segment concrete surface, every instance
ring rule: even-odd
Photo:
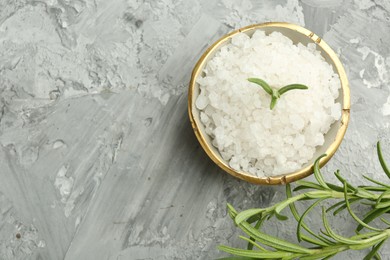
[[[284,198],[284,187],[264,187],[251,185],[232,178],[216,167],[207,157],[195,139],[187,117],[186,92],[191,70],[203,50],[219,37],[235,28],[266,21],[287,21],[305,26],[324,38],[331,47],[338,52],[348,74],[351,86],[352,116],[349,128],[340,149],[324,170],[332,181],[331,172],[339,168],[343,175],[357,185],[362,183],[361,173],[366,173],[385,181],[375,154],[375,142],[381,139],[385,157],[390,158],[390,2],[385,0],[262,0],[205,0],[189,1],[159,0],[0,0],[0,259],[111,259],[212,259],[225,255],[215,248],[220,244],[240,246],[237,237],[240,233],[226,214],[225,206],[228,201],[239,209],[266,206]],[[282,223],[272,222],[265,229],[287,239],[294,239],[294,221]],[[345,214],[333,220],[340,232],[352,232],[354,224]],[[366,252],[347,252],[334,259],[361,259]],[[389,245],[382,250],[383,259],[390,259]],[[311,224],[320,225],[320,219],[311,216]]]

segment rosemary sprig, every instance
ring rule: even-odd
[[[257,78],[248,78],[247,80],[252,83],[254,83],[260,86],[264,89],[266,93],[268,93],[271,97],[270,109],[272,110],[275,106],[280,96],[289,91],[295,89],[308,89],[308,87],[304,85],[300,84],[291,84],[283,87],[278,90],[278,89],[271,88],[268,83],[261,79]]]
[[[279,203],[266,208],[249,209],[239,213],[228,203],[228,213],[235,223],[248,237],[239,237],[248,242],[248,249],[241,249],[220,245],[219,249],[238,257],[229,257],[224,259],[329,259],[340,252],[348,250],[360,250],[368,248],[372,248],[364,259],[380,259],[378,252],[382,245],[390,236],[390,221],[381,217],[386,213],[390,212],[390,186],[365,176],[374,186],[360,186],[356,187],[346,181],[337,170],[334,174],[340,182],[340,186],[325,181],[320,170],[320,156],[314,164],[314,175],[317,182],[297,181],[298,186],[293,191],[303,191],[294,195],[291,186],[287,183],[286,190],[287,198]],[[275,216],[278,220],[284,220],[288,218],[281,213],[287,206],[297,222],[296,232],[298,243],[293,243],[265,233],[261,231],[261,227],[266,221]],[[346,209],[357,224],[356,235],[349,237],[341,236],[334,231],[328,221],[328,216],[331,211],[335,215]],[[327,208],[322,205],[322,220],[324,230],[317,234],[305,222],[305,217],[315,208],[328,199],[335,199],[340,201]],[[367,204],[371,206],[370,210],[360,219],[353,211],[351,207],[353,203]],[[390,176],[378,141],[377,150],[380,163],[386,175]],[[294,204],[303,201],[313,201],[300,215]],[[379,228],[369,225],[373,220],[378,218],[385,224],[387,228]],[[301,246],[300,241],[305,241],[312,245],[308,247]],[[358,233],[363,229],[367,229],[366,233]]]

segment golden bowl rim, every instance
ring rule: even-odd
[[[254,24],[233,31],[223,36],[211,45],[202,55],[193,69],[189,86],[188,97],[188,110],[190,122],[196,136],[203,149],[210,158],[222,169],[226,172],[235,177],[254,184],[263,185],[277,185],[290,183],[311,175],[314,171],[313,167],[313,163],[297,171],[282,175],[269,177],[258,177],[245,172],[232,169],[225,161],[219,159],[214,152],[209,146],[203,134],[199,129],[192,110],[193,98],[193,94],[198,76],[202,73],[202,69],[207,61],[208,57],[214,53],[221,45],[230,40],[234,36],[239,33],[267,27],[271,27],[286,28],[297,32],[304,36],[308,37],[311,41],[320,47],[330,58],[339,76],[342,89],[343,100],[340,127],[337,132],[336,137],[327,149],[326,154],[320,161],[320,167],[326,164],[331,158],[339,147],[346,132],[350,117],[350,91],[347,76],[343,66],[337,55],[324,40],[309,30],[305,28],[295,24],[284,22],[268,22],[266,23]]]

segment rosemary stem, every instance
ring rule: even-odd
[[[336,251],[337,253],[351,249],[348,247],[350,246],[342,245],[334,245],[336,246],[329,247],[318,249],[313,249],[311,256],[312,255],[325,253],[331,251]]]

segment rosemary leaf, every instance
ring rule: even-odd
[[[280,250],[297,253],[309,253],[312,251],[299,245],[294,244],[272,236],[266,234],[254,228],[246,222],[242,222],[240,225],[241,229],[248,235],[252,237],[257,241],[258,241],[263,244]]]
[[[389,209],[390,205],[390,201],[385,201],[387,202],[381,202],[376,204],[375,207],[376,208],[385,208]]]
[[[348,245],[357,245],[361,244],[360,241],[349,239],[341,236],[335,233],[331,228],[328,222],[326,215],[325,209],[323,206],[322,211],[322,219],[326,230],[326,234],[328,235],[335,240],[341,243]]]
[[[326,183],[330,189],[335,190],[333,191],[343,192],[343,188],[340,186],[336,185],[326,182]]]
[[[301,229],[303,221],[307,214],[315,207],[320,203],[326,199],[325,197],[314,202],[312,205],[307,208],[301,216],[298,222],[297,229],[297,233],[298,241],[301,242]]]
[[[290,204],[301,199],[304,196],[301,196],[297,195],[299,196],[289,198],[286,200],[276,205],[275,210],[276,213],[279,213]]]
[[[374,208],[374,209],[367,213],[364,217],[362,221],[365,223],[369,223],[378,217],[390,211],[390,209],[386,208],[382,208],[378,209]],[[356,229],[358,232],[362,230],[364,226],[362,225],[358,225],[358,227]]]
[[[357,189],[350,184],[343,178],[342,177],[338,169],[335,173],[334,171],[334,174],[336,177],[342,184],[347,183],[347,186],[348,190],[353,191],[354,191]]]
[[[275,212],[275,215],[278,220],[284,221],[288,219],[288,217],[284,215],[278,214],[280,213]]]
[[[389,225],[390,227],[390,222],[387,220],[383,218],[380,218],[381,221],[387,225]]]
[[[382,232],[374,231],[372,232],[367,232],[362,234],[358,234],[354,236],[351,237],[351,239],[363,239],[368,238],[379,235]]]
[[[381,229],[375,228],[369,225],[356,216],[356,215],[352,210],[349,203],[347,189],[348,189],[347,186],[346,182],[344,182],[344,196],[348,212],[349,212],[352,217],[353,218],[361,225],[364,227],[365,227],[374,231],[381,231]]]
[[[292,255],[293,254],[289,252],[277,251],[263,251],[247,250],[230,247],[221,245],[217,248],[228,253],[233,254],[240,256],[258,258],[267,259],[271,259],[280,258]]]
[[[315,189],[319,190],[324,189],[322,186],[311,182],[300,180],[296,182],[299,186],[298,185],[295,189],[294,187],[294,192],[297,191],[307,189]]]
[[[250,245],[251,243],[252,247],[251,250],[253,247],[254,246],[260,250],[261,251],[267,251],[266,249],[262,247],[253,240],[249,238],[243,236],[239,236],[239,238],[242,238],[240,239],[247,241]]]
[[[261,214],[263,211],[264,213],[264,209],[250,209],[239,213],[234,219],[236,224],[239,225],[242,221],[246,220],[251,217]]]
[[[379,197],[376,202],[376,206],[375,207],[379,208],[377,207],[379,203],[380,204],[383,198],[388,197],[390,194],[390,190],[387,190],[383,192]]]
[[[241,257],[235,256],[233,257],[225,257],[217,259],[218,260],[255,260],[259,258],[245,257]]]
[[[253,216],[248,218],[246,221],[251,224],[258,221],[260,218],[261,220],[261,216],[259,215],[255,215]]]
[[[390,188],[390,186],[380,182],[368,177],[369,176],[363,175],[362,174],[363,178],[364,178],[373,183],[383,187],[386,188]]]
[[[333,242],[327,239],[324,239],[315,234],[302,220],[301,225],[309,234],[316,238],[316,239],[311,238],[306,236],[302,234],[300,234],[300,238],[297,233],[297,238],[299,242],[300,239],[313,244],[318,245],[325,246],[333,244]],[[294,217],[296,221],[299,221],[301,217],[299,215],[294,203],[290,203],[289,206],[290,210]],[[287,198],[291,198],[292,196],[291,187],[290,183],[286,185],[286,190]]]
[[[378,251],[374,256],[373,258],[376,260],[381,260],[381,258],[379,254],[378,255]]]
[[[338,206],[343,206],[345,205],[345,201],[341,201],[337,203],[336,203],[330,207],[326,209],[326,212],[329,212],[336,208],[340,207]]]
[[[328,189],[329,189],[328,185],[326,183],[323,178],[321,173],[320,172],[320,168],[319,164],[321,159],[324,157],[326,157],[326,154],[324,154],[317,158],[314,164],[314,175],[317,181],[323,188]]]
[[[384,160],[380,144],[379,140],[377,143],[377,152],[379,160],[383,170],[388,177],[390,178],[390,171],[388,167],[387,166],[386,162]]]
[[[258,230],[261,226],[265,219],[264,218],[260,218],[257,222],[255,226],[255,230],[256,229]],[[252,243],[248,243],[247,248],[248,250],[252,250],[253,249],[253,245]],[[254,242],[255,242],[255,239],[252,237],[249,238],[249,239]]]
[[[342,201],[344,204],[334,211],[333,214],[335,216],[347,208],[347,205],[345,201]],[[352,204],[361,200],[361,198],[351,198],[353,199],[349,199],[349,203]]]
[[[254,83],[260,86],[270,95],[272,95],[273,94],[272,89],[264,80],[257,78],[248,78],[247,80],[252,83]]]
[[[300,84],[291,84],[286,86],[285,86],[279,89],[279,94],[281,95],[287,92],[288,91],[296,89],[304,90],[309,88],[308,87],[304,85]]]
[[[379,186],[381,187],[375,186],[359,186],[360,188],[364,188],[366,190],[371,191],[375,191],[373,192],[377,191],[379,192],[383,191],[382,192],[387,190],[390,189],[385,187]]]
[[[336,254],[329,255],[326,257],[322,258],[322,260],[325,260],[330,259],[338,253],[334,253]]]
[[[385,241],[384,239],[383,241],[382,241],[375,246],[373,248],[369,253],[369,254],[366,255],[363,260],[369,260],[373,258],[377,253],[378,251],[381,247]]]

